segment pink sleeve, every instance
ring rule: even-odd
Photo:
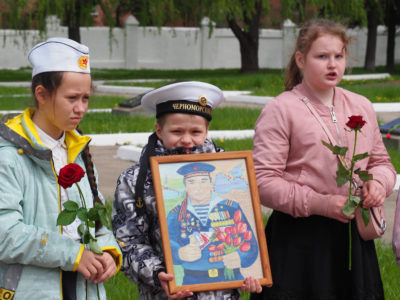
[[[374,136],[373,145],[371,153],[378,155],[369,158],[367,169],[373,176],[374,179],[378,181],[382,184],[386,191],[386,198],[392,194],[394,186],[396,182],[396,172],[393,166],[390,161],[390,157],[387,152],[384,144],[382,138],[378,125],[377,121],[375,121],[374,127],[373,138]],[[376,119],[374,110],[373,115],[371,119]]]
[[[304,217],[312,214],[327,215],[329,211],[329,203],[330,195],[323,195],[316,192],[308,186],[296,184],[294,176],[285,171],[289,151],[295,151],[299,149],[290,149],[290,145],[291,125],[286,111],[280,107],[278,99],[274,99],[266,105],[258,119],[255,128],[254,144],[253,153],[255,168],[261,203],[265,206],[278,210],[296,217]]]

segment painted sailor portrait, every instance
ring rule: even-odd
[[[183,180],[184,191],[180,195],[180,202],[167,213],[167,221],[174,266],[174,268],[179,266],[182,270],[181,279],[183,285],[226,281],[243,280],[242,268],[251,266],[257,258],[259,252],[256,238],[253,230],[247,219],[246,215],[238,202],[224,197],[221,193],[221,186],[217,189],[211,175],[216,169],[214,165],[203,162],[193,162],[183,164],[175,172],[180,175],[181,185]],[[223,177],[232,182],[232,174],[229,179],[224,175]],[[213,176],[218,179],[221,184],[221,176]],[[242,186],[247,186],[242,179]],[[235,184],[230,186],[235,189]]]

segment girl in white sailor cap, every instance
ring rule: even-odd
[[[105,290],[101,283],[115,274],[119,268],[121,260],[121,253],[112,233],[99,223],[95,231],[97,241],[105,254],[99,255],[85,248],[77,231],[80,222],[77,218],[71,225],[62,227],[56,225],[58,216],[67,200],[82,204],[77,186],[73,185],[67,189],[58,184],[60,169],[71,163],[77,164],[85,171],[85,175],[79,182],[79,186],[85,199],[87,207],[93,207],[95,202],[102,203],[102,197],[97,190],[95,171],[88,148],[90,138],[79,133],[76,128],[87,110],[91,87],[89,52],[87,47],[76,42],[65,38],[52,38],[35,46],[30,52],[28,57],[33,66],[32,79],[32,91],[36,107],[27,109],[20,115],[0,125],[0,238],[0,299],[89,299],[98,299],[98,291],[101,299],[106,299]]]
[[[188,290],[174,294],[169,293],[168,281],[173,280],[173,275],[166,273],[164,264],[160,230],[158,221],[154,191],[149,162],[149,156],[162,156],[176,154],[188,154],[218,152],[222,151],[207,137],[209,124],[212,118],[212,109],[218,106],[224,99],[222,91],[213,85],[201,82],[190,81],[170,84],[152,91],[143,96],[141,102],[143,107],[156,115],[156,130],[149,138],[148,142],[143,151],[139,162],[123,172],[118,180],[112,212],[113,229],[117,239],[125,244],[121,248],[123,255],[123,263],[121,269],[129,279],[138,284],[140,300],[150,300],[186,298],[191,299],[240,299],[239,290],[224,290],[193,293]],[[248,292],[261,292],[261,287],[259,281],[252,277],[247,277],[243,282],[241,289]]]

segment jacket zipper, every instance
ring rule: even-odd
[[[339,129],[337,123],[337,119],[335,113],[333,109],[335,107],[331,106],[330,108],[330,112],[331,114],[332,120],[336,129],[336,131],[338,136],[338,140],[339,146],[342,146],[342,143]]]

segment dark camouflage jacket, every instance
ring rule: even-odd
[[[141,163],[137,163],[123,172],[118,179],[112,213],[112,220],[114,233],[117,239],[121,243],[121,247],[123,254],[123,263],[121,269],[128,278],[138,285],[140,300],[151,300],[168,299],[160,284],[158,277],[158,273],[165,270],[164,264],[160,230],[159,225],[151,173],[148,169],[146,178],[144,182],[144,194],[143,201],[136,201],[135,196],[135,188]],[[188,299],[198,299],[211,300],[215,299],[232,300],[240,299],[240,295],[238,290],[225,290],[221,291],[199,292]],[[221,151],[211,140],[206,139],[204,145],[193,148],[192,153],[208,153]],[[155,148],[156,156],[184,154],[183,149],[166,149],[159,139]]]

